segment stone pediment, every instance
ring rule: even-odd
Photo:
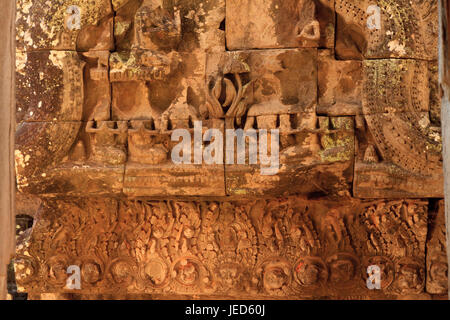
[[[45,0],[18,0],[16,84],[17,91],[16,176],[18,195],[36,196],[42,201],[33,231],[18,251],[16,263],[17,281],[21,290],[33,293],[73,293],[65,287],[67,266],[78,265],[82,276],[81,296],[94,294],[193,295],[223,298],[392,298],[446,293],[445,237],[443,228],[443,186],[439,91],[437,77],[437,1],[397,0],[223,0],[201,1],[116,0],[110,1],[60,0],[58,4]],[[379,292],[367,289],[368,266],[380,266],[381,282]]]

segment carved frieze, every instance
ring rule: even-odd
[[[67,277],[65,271],[69,265],[80,265],[82,282],[79,293],[117,292],[144,293],[227,295],[236,296],[305,297],[311,295],[386,295],[415,294],[423,292],[424,284],[427,203],[413,200],[369,203],[347,203],[338,209],[330,207],[331,203],[293,198],[266,200],[223,202],[206,201],[192,202],[168,201],[128,201],[93,198],[70,200],[46,200],[40,210],[41,217],[30,238],[18,252],[16,265],[18,285],[28,292],[71,292],[65,286]],[[379,265],[382,272],[382,291],[372,292],[365,287],[368,265]]]
[[[84,99],[84,85],[83,74],[85,62],[81,60],[77,53],[68,51],[41,51],[33,52],[17,51],[16,58],[16,120],[18,123],[24,121],[78,121],[82,120],[83,105]]]
[[[224,167],[222,163],[218,162],[206,163],[202,161],[205,153],[214,154],[214,148],[208,152],[208,142],[203,139],[211,129],[216,130],[224,137],[224,125],[222,120],[213,121],[197,122],[195,109],[190,108],[191,113],[186,114],[186,102],[179,101],[183,109],[177,111],[177,106],[171,107],[168,112],[159,123],[151,121],[131,121],[128,138],[128,149],[130,153],[130,158],[126,165],[124,187],[124,193],[130,196],[225,196]],[[173,129],[185,129],[186,136],[176,138],[181,140],[172,140]],[[173,156],[181,156],[180,163],[174,164]],[[184,142],[184,146],[180,151],[180,141]],[[223,140],[217,142],[223,145]]]
[[[294,299],[328,298],[387,299],[446,294],[447,282],[443,204],[442,152],[437,57],[437,0],[356,0],[194,0],[73,0],[69,1],[19,0],[17,6],[16,98],[17,104],[15,157],[17,189],[23,196],[38,195],[40,201],[33,228],[20,236],[15,265],[18,288],[32,297],[67,294],[83,297],[103,296],[253,298]],[[66,287],[69,267],[80,271],[80,291]],[[374,290],[370,285],[379,269],[381,286]]]

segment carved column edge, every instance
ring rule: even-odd
[[[449,32],[448,20],[448,16],[450,5],[450,0],[439,0],[439,78],[441,90],[442,90],[441,94],[442,110],[441,108],[442,122],[443,152],[444,180],[445,209],[447,242],[447,258],[450,263],[450,227],[450,222],[449,218],[450,214],[450,152],[449,146],[450,136],[450,81],[449,66],[450,66],[448,53],[449,47],[448,30]]]
[[[0,85],[0,104],[2,109],[0,115],[0,147],[3,151],[2,161],[0,163],[0,255],[0,299],[5,299],[7,296],[6,276],[7,272],[7,266],[15,251],[15,241],[14,196],[15,184],[13,164],[14,159],[15,107],[15,88],[14,84],[15,74],[15,1],[10,0],[3,3],[4,9],[0,14],[0,28],[3,32],[0,35],[0,41],[3,45],[0,48],[0,73],[2,81]]]

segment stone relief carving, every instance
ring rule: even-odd
[[[439,93],[437,82],[436,44],[437,40],[437,1],[409,1],[269,0],[159,1],[155,0],[65,1],[50,6],[45,0],[19,0],[17,6],[17,85],[16,179],[19,193],[37,195],[43,202],[30,236],[25,238],[16,256],[16,279],[21,290],[35,294],[72,292],[65,287],[68,265],[80,266],[83,294],[200,295],[218,297],[314,298],[321,297],[395,298],[416,295],[445,295],[447,274],[442,212],[443,204],[435,205],[435,199],[443,198]],[[187,130],[195,149],[194,135],[215,129],[222,134],[224,147],[230,140],[226,130],[254,131],[259,140],[266,130],[268,141],[279,132],[279,169],[275,175],[261,174],[262,157],[250,164],[252,137],[244,138],[244,163],[194,163],[174,164],[171,155],[178,142],[170,139],[177,128]],[[381,290],[368,290],[366,282],[370,265],[381,267]],[[368,28],[369,5],[379,6],[380,28]],[[204,149],[214,141],[202,141],[197,147]],[[240,155],[236,146],[232,154],[236,161]],[[270,141],[267,157],[275,153]]]
[[[382,293],[386,295],[422,293],[425,285],[425,247],[427,224],[427,202],[410,200],[370,203],[347,203],[340,209],[331,208],[320,202],[293,197],[284,199],[224,202],[209,201],[182,202],[178,201],[114,200],[97,199],[46,200],[41,209],[41,219],[28,242],[20,251],[16,264],[19,285],[27,290],[47,292],[65,291],[65,271],[68,265],[81,264],[85,292],[107,292],[114,290],[140,293],[195,293],[219,295],[303,296],[322,294],[326,292],[342,295],[357,292],[368,295],[372,294],[365,286],[367,265],[380,265],[382,272]]]
[[[355,1],[337,0],[335,7],[337,15],[336,26],[336,50],[337,56],[344,60],[352,60],[388,58],[406,58],[430,60],[437,60],[437,30],[437,1],[418,1],[412,2],[399,0],[381,1],[371,1],[361,0]],[[367,28],[367,20],[374,13],[367,9],[371,5],[376,5],[379,9],[379,27]]]

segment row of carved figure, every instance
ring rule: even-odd
[[[40,218],[31,235],[19,248],[15,266],[18,285],[27,292],[60,292],[66,290],[67,268],[73,264],[81,269],[81,293],[95,293],[113,291],[177,294],[185,293],[229,295],[309,296],[371,294],[399,295],[423,293],[426,283],[428,292],[442,294],[446,287],[445,234],[433,233],[427,258],[425,252],[427,236],[428,202],[413,200],[383,201],[368,203],[348,203],[338,208],[331,208],[322,202],[306,201],[298,198],[241,202],[122,201],[107,199],[49,200],[45,202],[39,214]],[[381,274],[381,291],[372,291],[367,288],[367,268],[372,265],[380,266]]]

